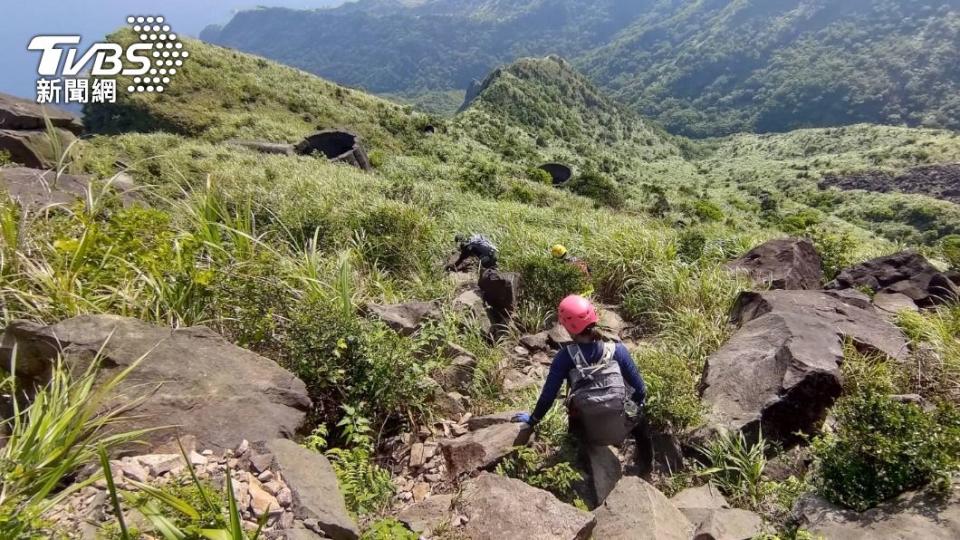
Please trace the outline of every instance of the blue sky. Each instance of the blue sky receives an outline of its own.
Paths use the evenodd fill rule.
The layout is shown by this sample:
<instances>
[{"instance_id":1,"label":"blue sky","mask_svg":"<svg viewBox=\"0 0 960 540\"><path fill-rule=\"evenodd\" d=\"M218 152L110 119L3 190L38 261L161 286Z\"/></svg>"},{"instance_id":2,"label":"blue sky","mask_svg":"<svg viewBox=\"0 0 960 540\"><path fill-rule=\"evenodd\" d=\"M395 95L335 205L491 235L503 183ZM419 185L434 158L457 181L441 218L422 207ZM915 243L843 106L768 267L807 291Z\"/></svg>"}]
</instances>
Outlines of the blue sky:
<instances>
[{"instance_id":1,"label":"blue sky","mask_svg":"<svg viewBox=\"0 0 960 540\"><path fill-rule=\"evenodd\" d=\"M311 8L343 3L341 0L102 0L66 1L62 0L5 0L0 12L0 92L33 99L35 93L36 69L39 58L39 52L27 51L26 46L33 36L39 34L70 34L82 36L84 44L99 41L107 34L124 25L126 15L162 15L177 33L195 36L210 23L226 23L234 10L253 7L257 5Z\"/></svg>"}]
</instances>

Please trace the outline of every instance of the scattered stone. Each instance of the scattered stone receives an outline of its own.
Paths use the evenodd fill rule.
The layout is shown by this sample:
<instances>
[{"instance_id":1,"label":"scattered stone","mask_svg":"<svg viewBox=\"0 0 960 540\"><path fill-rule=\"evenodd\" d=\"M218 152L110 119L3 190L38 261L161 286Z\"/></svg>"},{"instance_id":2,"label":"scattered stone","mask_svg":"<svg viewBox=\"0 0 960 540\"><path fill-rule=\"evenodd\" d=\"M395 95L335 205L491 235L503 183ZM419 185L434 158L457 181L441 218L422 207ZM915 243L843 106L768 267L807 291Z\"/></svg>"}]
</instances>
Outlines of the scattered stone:
<instances>
[{"instance_id":1,"label":"scattered stone","mask_svg":"<svg viewBox=\"0 0 960 540\"><path fill-rule=\"evenodd\" d=\"M645 481L637 477L624 477L601 505L594 512L597 522L593 537L607 540L690 540L695 527L665 496Z\"/></svg>"},{"instance_id":2,"label":"scattered stone","mask_svg":"<svg viewBox=\"0 0 960 540\"><path fill-rule=\"evenodd\" d=\"M125 477L142 483L147 482L150 478L150 474L145 467L142 466L140 462L132 459L128 460L125 459L118 464Z\"/></svg>"},{"instance_id":3,"label":"scattered stone","mask_svg":"<svg viewBox=\"0 0 960 540\"><path fill-rule=\"evenodd\" d=\"M540 381L517 369L509 369L503 374L502 387L505 392L518 392L529 388L538 386Z\"/></svg>"},{"instance_id":4,"label":"scattered stone","mask_svg":"<svg viewBox=\"0 0 960 540\"><path fill-rule=\"evenodd\" d=\"M669 500L681 511L696 528L694 540L748 540L760 535L763 531L763 522L760 516L750 511L730 508L726 500L714 486L709 484L696 488L688 488Z\"/></svg>"},{"instance_id":5,"label":"scattered stone","mask_svg":"<svg viewBox=\"0 0 960 540\"><path fill-rule=\"evenodd\" d=\"M286 508L290 507L293 503L293 494L291 490L286 487L282 487L275 495L277 501L282 507Z\"/></svg>"},{"instance_id":6,"label":"scattered stone","mask_svg":"<svg viewBox=\"0 0 960 540\"><path fill-rule=\"evenodd\" d=\"M263 453L261 454L254 454L249 457L249 460L252 471L256 473L263 473L269 470L274 461L274 456L269 453Z\"/></svg>"},{"instance_id":7,"label":"scattered stone","mask_svg":"<svg viewBox=\"0 0 960 540\"><path fill-rule=\"evenodd\" d=\"M233 454L237 457L242 457L248 452L249 448L249 441L245 439L241 441L241 442L235 450Z\"/></svg>"},{"instance_id":8,"label":"scattered stone","mask_svg":"<svg viewBox=\"0 0 960 540\"><path fill-rule=\"evenodd\" d=\"M257 478L260 482L265 483L272 481L274 478L274 472L267 470L258 475Z\"/></svg>"},{"instance_id":9,"label":"scattered stone","mask_svg":"<svg viewBox=\"0 0 960 540\"><path fill-rule=\"evenodd\" d=\"M519 480L484 472L479 476L464 483L459 504L461 513L466 517L467 521L463 528L464 535L472 540L499 540L521 538L528 540L584 540L589 538L596 521L591 514L559 501L550 493L530 486ZM595 538L608 538L603 535Z\"/></svg>"},{"instance_id":10,"label":"scattered stone","mask_svg":"<svg viewBox=\"0 0 960 540\"><path fill-rule=\"evenodd\" d=\"M250 496L250 508L255 516L258 518L266 514L273 515L279 515L282 511L282 507L273 495L264 490L259 481L250 476L250 482L248 486L248 492Z\"/></svg>"},{"instance_id":11,"label":"scattered stone","mask_svg":"<svg viewBox=\"0 0 960 540\"><path fill-rule=\"evenodd\" d=\"M748 252L740 258L728 264L728 268L736 272L744 272L761 287L773 289L802 290L820 289L823 281L822 260L812 242L806 239L794 238L783 238L766 242Z\"/></svg>"},{"instance_id":12,"label":"scattered stone","mask_svg":"<svg viewBox=\"0 0 960 540\"><path fill-rule=\"evenodd\" d=\"M454 478L463 473L470 472L493 465L512 451L514 447L526 444L532 431L528 425L523 423L507 423L495 425L471 432L459 438L442 441L439 446L444 457L448 474Z\"/></svg>"},{"instance_id":13,"label":"scattered stone","mask_svg":"<svg viewBox=\"0 0 960 540\"><path fill-rule=\"evenodd\" d=\"M701 382L702 400L708 408L706 429L700 432L701 438L721 429L743 432L753 439L762 431L764 436L789 446L799 441L798 433L813 433L841 391L841 376L839 367L843 360L843 338L850 338L861 348L876 351L898 360L906 357L907 345L902 332L875 311L858 308L818 291L769 291L743 293L737 301L731 318L741 327L722 348L708 358Z\"/></svg>"},{"instance_id":14,"label":"scattered stone","mask_svg":"<svg viewBox=\"0 0 960 540\"><path fill-rule=\"evenodd\" d=\"M58 348L62 347L66 366L81 369L102 350L102 361L97 380L104 381L144 358L118 386L115 392L116 399L127 403L138 398L145 399L134 411L112 427L118 430L145 429L179 426L179 430L161 429L145 433L142 438L151 448L176 439L177 434L196 436L198 445L205 448L225 449L245 438L268 438L292 436L300 426L311 405L304 383L273 361L233 345L207 327L163 328L134 319L107 315L83 315L46 327L35 326L27 335L14 333L13 341L26 340L30 353L40 355L35 361L56 362ZM48 349L38 346L41 342L50 344Z\"/></svg>"},{"instance_id":15,"label":"scattered stone","mask_svg":"<svg viewBox=\"0 0 960 540\"><path fill-rule=\"evenodd\" d=\"M915 312L919 311L917 304L909 297L901 293L881 292L875 295L873 299L873 303L876 308L883 311L894 315L902 311L910 311Z\"/></svg>"},{"instance_id":16,"label":"scattered stone","mask_svg":"<svg viewBox=\"0 0 960 540\"><path fill-rule=\"evenodd\" d=\"M537 334L527 335L520 338L520 343L526 350L536 352L551 350L549 339L549 333L545 331Z\"/></svg>"},{"instance_id":17,"label":"scattered stone","mask_svg":"<svg viewBox=\"0 0 960 540\"><path fill-rule=\"evenodd\" d=\"M473 355L467 354L462 354L453 359L449 365L441 370L434 378L445 390L466 393L470 392L474 377L474 373L477 366L477 360Z\"/></svg>"},{"instance_id":18,"label":"scattered stone","mask_svg":"<svg viewBox=\"0 0 960 540\"><path fill-rule=\"evenodd\" d=\"M418 469L424 465L426 459L424 451L424 443L416 442L411 447L409 461L409 467L412 469Z\"/></svg>"},{"instance_id":19,"label":"scattered stone","mask_svg":"<svg viewBox=\"0 0 960 540\"><path fill-rule=\"evenodd\" d=\"M207 457L201 454L199 454L195 451L190 451L189 456L190 464L196 467L201 466L207 465L208 461L209 461Z\"/></svg>"},{"instance_id":20,"label":"scattered stone","mask_svg":"<svg viewBox=\"0 0 960 540\"><path fill-rule=\"evenodd\" d=\"M66 149L77 139L71 132L54 127L53 133L58 142L52 140L50 134L45 130L18 130L0 129L0 151L5 151L9 156L11 161L29 168L46 169L56 169L59 164L58 148Z\"/></svg>"},{"instance_id":21,"label":"scattered stone","mask_svg":"<svg viewBox=\"0 0 960 540\"><path fill-rule=\"evenodd\" d=\"M896 539L903 540L954 540L960 536L960 484L954 483L949 493L943 496L931 488L905 493L894 499L862 513L841 509L818 497L810 495L802 497L794 511L802 527L815 534L826 538L850 540Z\"/></svg>"},{"instance_id":22,"label":"scattered stone","mask_svg":"<svg viewBox=\"0 0 960 540\"><path fill-rule=\"evenodd\" d=\"M406 525L410 530L429 537L433 531L438 529L445 523L450 522L454 495L435 495L404 509L398 514L398 520Z\"/></svg>"},{"instance_id":23,"label":"scattered stone","mask_svg":"<svg viewBox=\"0 0 960 540\"><path fill-rule=\"evenodd\" d=\"M439 319L441 315L439 305L435 302L407 302L409 303L382 305L367 303L367 310L369 314L381 320L394 330L402 335L409 336L417 332L425 321Z\"/></svg>"},{"instance_id":24,"label":"scattered stone","mask_svg":"<svg viewBox=\"0 0 960 540\"><path fill-rule=\"evenodd\" d=\"M154 454L150 455L139 456L136 458L140 465L148 470L151 476L157 477L170 472L175 472L184 467L182 456L175 454Z\"/></svg>"},{"instance_id":25,"label":"scattered stone","mask_svg":"<svg viewBox=\"0 0 960 540\"><path fill-rule=\"evenodd\" d=\"M430 492L430 484L423 482L415 484L412 490L413 500L418 503L423 501L429 496Z\"/></svg>"},{"instance_id":26,"label":"scattered stone","mask_svg":"<svg viewBox=\"0 0 960 540\"><path fill-rule=\"evenodd\" d=\"M529 350L522 346L516 346L513 350L514 354L515 354L519 356L527 356L531 353L530 352Z\"/></svg>"},{"instance_id":27,"label":"scattered stone","mask_svg":"<svg viewBox=\"0 0 960 540\"><path fill-rule=\"evenodd\" d=\"M870 260L842 271L835 280L826 285L826 289L840 289L866 287L878 293L900 293L912 299L917 306L924 308L932 307L939 304L956 301L960 295L960 288L921 255L914 251L905 251L899 253Z\"/></svg>"}]
</instances>

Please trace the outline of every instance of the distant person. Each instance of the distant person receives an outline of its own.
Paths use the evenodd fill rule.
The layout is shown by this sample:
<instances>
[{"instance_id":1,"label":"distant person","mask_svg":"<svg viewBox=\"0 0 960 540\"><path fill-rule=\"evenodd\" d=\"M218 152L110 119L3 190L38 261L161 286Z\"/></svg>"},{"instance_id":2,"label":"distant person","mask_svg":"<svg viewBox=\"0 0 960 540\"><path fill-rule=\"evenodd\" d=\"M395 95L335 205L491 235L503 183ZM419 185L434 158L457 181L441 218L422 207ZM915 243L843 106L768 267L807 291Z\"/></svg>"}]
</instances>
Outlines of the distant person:
<instances>
[{"instance_id":1,"label":"distant person","mask_svg":"<svg viewBox=\"0 0 960 540\"><path fill-rule=\"evenodd\" d=\"M579 295L567 296L559 305L557 318L574 340L558 352L552 361L548 376L532 414L521 413L514 416L513 421L535 426L548 414L565 380L570 391L566 400L570 433L580 441L590 445L620 445L631 432L637 441L638 459L642 475L649 474L652 463L652 445L643 415L643 408L646 396L646 386L633 359L623 344L605 341L597 327L600 318L590 301ZM636 411L630 411L628 400L636 404Z\"/></svg>"},{"instance_id":2,"label":"distant person","mask_svg":"<svg viewBox=\"0 0 960 540\"><path fill-rule=\"evenodd\" d=\"M478 259L481 268L485 270L490 269L496 269L498 260L497 258L498 252L497 247L486 236L479 234L475 234L468 237L461 235L456 235L455 240L459 249L459 255L456 261L446 266L448 271L458 271L462 269L465 262L473 258Z\"/></svg>"},{"instance_id":3,"label":"distant person","mask_svg":"<svg viewBox=\"0 0 960 540\"><path fill-rule=\"evenodd\" d=\"M586 290L580 291L583 296L590 296L593 292L592 280L590 267L587 262L570 254L567 248L560 244L556 244L551 247L551 255L557 260L570 265L578 269L584 276L587 283Z\"/></svg>"}]
</instances>

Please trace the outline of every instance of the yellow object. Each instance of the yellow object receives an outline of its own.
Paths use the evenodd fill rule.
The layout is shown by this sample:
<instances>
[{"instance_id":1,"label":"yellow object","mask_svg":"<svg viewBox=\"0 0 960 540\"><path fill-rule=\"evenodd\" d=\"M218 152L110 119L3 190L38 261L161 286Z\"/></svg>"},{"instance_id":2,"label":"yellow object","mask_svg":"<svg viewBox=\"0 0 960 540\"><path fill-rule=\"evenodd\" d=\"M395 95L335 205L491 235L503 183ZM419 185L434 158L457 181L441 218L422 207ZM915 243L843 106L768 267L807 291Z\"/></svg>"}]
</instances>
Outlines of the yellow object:
<instances>
[{"instance_id":1,"label":"yellow object","mask_svg":"<svg viewBox=\"0 0 960 540\"><path fill-rule=\"evenodd\" d=\"M567 248L559 244L555 244L557 245L552 246L551 251L552 255L556 258L560 258L564 257L568 253Z\"/></svg>"}]
</instances>

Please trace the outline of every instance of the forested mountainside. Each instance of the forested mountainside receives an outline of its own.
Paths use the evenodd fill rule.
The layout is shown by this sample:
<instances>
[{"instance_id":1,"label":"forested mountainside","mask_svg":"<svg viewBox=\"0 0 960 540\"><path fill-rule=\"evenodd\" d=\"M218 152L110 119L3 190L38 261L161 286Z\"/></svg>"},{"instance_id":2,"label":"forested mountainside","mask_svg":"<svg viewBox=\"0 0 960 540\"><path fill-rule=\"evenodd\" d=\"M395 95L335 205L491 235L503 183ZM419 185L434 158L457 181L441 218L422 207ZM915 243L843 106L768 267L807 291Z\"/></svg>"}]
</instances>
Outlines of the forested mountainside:
<instances>
[{"instance_id":1,"label":"forested mountainside","mask_svg":"<svg viewBox=\"0 0 960 540\"><path fill-rule=\"evenodd\" d=\"M769 132L867 122L895 125L960 128L960 62L955 44L960 40L960 2L935 0L825 2L821 0L703 0L693 1L663 0L586 2L573 0L543 0L516 2L431 0L424 2L362 1L327 10L260 9L238 13L225 27L207 29L206 40L258 54L367 91L400 95L428 104L450 89L462 90L497 66L523 56L557 54L567 58L607 92L676 133L696 137L723 135L742 131Z\"/></svg>"}]
</instances>

